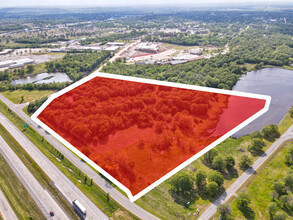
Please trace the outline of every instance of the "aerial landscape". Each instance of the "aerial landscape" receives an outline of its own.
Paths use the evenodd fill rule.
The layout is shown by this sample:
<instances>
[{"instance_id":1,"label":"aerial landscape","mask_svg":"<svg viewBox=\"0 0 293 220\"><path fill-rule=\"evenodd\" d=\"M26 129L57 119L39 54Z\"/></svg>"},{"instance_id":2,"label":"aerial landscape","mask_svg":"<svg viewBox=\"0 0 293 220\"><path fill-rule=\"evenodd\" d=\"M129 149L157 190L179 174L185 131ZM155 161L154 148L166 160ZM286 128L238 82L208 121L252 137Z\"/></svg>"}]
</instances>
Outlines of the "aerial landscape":
<instances>
[{"instance_id":1,"label":"aerial landscape","mask_svg":"<svg viewBox=\"0 0 293 220\"><path fill-rule=\"evenodd\" d=\"M202 219L259 219L278 220L293 219L293 1L267 2L263 0L234 2L230 1L151 1L147 3L130 1L99 4L92 0L78 1L66 0L43 2L33 0L23 1L4 2L0 7L0 219ZM132 195L138 195L134 201L123 187L127 188Z\"/></svg>"}]
</instances>

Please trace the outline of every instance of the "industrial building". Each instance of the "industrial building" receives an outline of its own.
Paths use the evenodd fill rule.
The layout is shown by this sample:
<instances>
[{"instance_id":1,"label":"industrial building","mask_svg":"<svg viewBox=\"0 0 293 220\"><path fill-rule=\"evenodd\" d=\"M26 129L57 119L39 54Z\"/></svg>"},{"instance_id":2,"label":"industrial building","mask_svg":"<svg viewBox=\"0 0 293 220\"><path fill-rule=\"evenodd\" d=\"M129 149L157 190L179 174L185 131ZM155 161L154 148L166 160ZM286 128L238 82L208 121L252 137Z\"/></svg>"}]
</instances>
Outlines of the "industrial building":
<instances>
[{"instance_id":1,"label":"industrial building","mask_svg":"<svg viewBox=\"0 0 293 220\"><path fill-rule=\"evenodd\" d=\"M157 53L159 52L159 48L157 43L143 42L139 43L135 48L135 50L136 50L149 53Z\"/></svg>"},{"instance_id":2,"label":"industrial building","mask_svg":"<svg viewBox=\"0 0 293 220\"><path fill-rule=\"evenodd\" d=\"M33 62L35 61L27 58L23 59L17 60L9 60L1 62L0 63L0 68L3 68L8 67L10 69L21 67L25 65L31 64L35 63Z\"/></svg>"}]
</instances>

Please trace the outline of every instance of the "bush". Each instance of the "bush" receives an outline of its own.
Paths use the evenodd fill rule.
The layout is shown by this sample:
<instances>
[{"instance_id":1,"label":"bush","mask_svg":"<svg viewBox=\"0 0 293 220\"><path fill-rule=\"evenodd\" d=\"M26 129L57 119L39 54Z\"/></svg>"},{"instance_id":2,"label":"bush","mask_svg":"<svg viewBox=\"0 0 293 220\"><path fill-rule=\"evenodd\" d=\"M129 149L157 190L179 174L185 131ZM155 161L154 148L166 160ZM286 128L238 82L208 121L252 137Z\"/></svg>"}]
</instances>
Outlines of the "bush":
<instances>
[{"instance_id":1,"label":"bush","mask_svg":"<svg viewBox=\"0 0 293 220\"><path fill-rule=\"evenodd\" d=\"M232 210L229 204L223 204L219 205L217 209L218 213L220 213L220 219L224 219L223 220L229 219L230 215L231 217L232 211Z\"/></svg>"},{"instance_id":2,"label":"bush","mask_svg":"<svg viewBox=\"0 0 293 220\"><path fill-rule=\"evenodd\" d=\"M202 171L198 171L200 172L197 172L195 180L197 187L197 188L202 189L206 186L206 174Z\"/></svg>"},{"instance_id":3,"label":"bush","mask_svg":"<svg viewBox=\"0 0 293 220\"><path fill-rule=\"evenodd\" d=\"M215 157L212 162L212 168L220 172L224 172L226 168L226 162L223 157L224 156L219 155Z\"/></svg>"},{"instance_id":4,"label":"bush","mask_svg":"<svg viewBox=\"0 0 293 220\"><path fill-rule=\"evenodd\" d=\"M233 170L233 169L235 165L235 159L231 156L227 156L225 160L226 162L226 166L227 170Z\"/></svg>"},{"instance_id":5,"label":"bush","mask_svg":"<svg viewBox=\"0 0 293 220\"><path fill-rule=\"evenodd\" d=\"M251 199L246 193L242 192L241 192L236 199L236 203L238 208L241 209L247 208L250 203L251 203Z\"/></svg>"},{"instance_id":6,"label":"bush","mask_svg":"<svg viewBox=\"0 0 293 220\"><path fill-rule=\"evenodd\" d=\"M269 140L273 139L278 138L280 137L280 133L278 129L277 125L273 124L272 124L265 126L262 130L262 131L264 138L268 139Z\"/></svg>"},{"instance_id":7,"label":"bush","mask_svg":"<svg viewBox=\"0 0 293 220\"><path fill-rule=\"evenodd\" d=\"M287 218L287 214L283 211L279 211L273 216L273 220L286 220Z\"/></svg>"},{"instance_id":8,"label":"bush","mask_svg":"<svg viewBox=\"0 0 293 220\"><path fill-rule=\"evenodd\" d=\"M212 163L214 158L218 155L218 151L214 149L211 149L211 150L207 152L207 153L203 155L203 159L202 159L205 163L210 164Z\"/></svg>"},{"instance_id":9,"label":"bush","mask_svg":"<svg viewBox=\"0 0 293 220\"><path fill-rule=\"evenodd\" d=\"M217 183L215 182L209 182L206 186L206 194L211 197L214 197L217 193L219 189L219 187Z\"/></svg>"},{"instance_id":10,"label":"bush","mask_svg":"<svg viewBox=\"0 0 293 220\"><path fill-rule=\"evenodd\" d=\"M273 183L272 188L274 190L278 193L279 196L286 194L286 190L285 183L281 181L276 181L278 182Z\"/></svg>"},{"instance_id":11,"label":"bush","mask_svg":"<svg viewBox=\"0 0 293 220\"><path fill-rule=\"evenodd\" d=\"M251 138L262 138L262 134L261 131L257 130L255 131L254 131L250 134Z\"/></svg>"},{"instance_id":12,"label":"bush","mask_svg":"<svg viewBox=\"0 0 293 220\"><path fill-rule=\"evenodd\" d=\"M247 155L245 154L241 156L239 163L240 168L244 170L249 168L252 164L252 159Z\"/></svg>"},{"instance_id":13,"label":"bush","mask_svg":"<svg viewBox=\"0 0 293 220\"><path fill-rule=\"evenodd\" d=\"M208 180L214 182L216 182L220 188L220 185L221 187L224 182L224 179L222 174L220 172L216 171L212 171L209 175Z\"/></svg>"},{"instance_id":14,"label":"bush","mask_svg":"<svg viewBox=\"0 0 293 220\"><path fill-rule=\"evenodd\" d=\"M190 193L190 192L193 188L193 181L191 177L188 173L182 173L177 176L171 181L171 186L174 192L178 193L179 194L186 194Z\"/></svg>"},{"instance_id":15,"label":"bush","mask_svg":"<svg viewBox=\"0 0 293 220\"><path fill-rule=\"evenodd\" d=\"M278 208L278 206L276 202L273 202L268 205L268 210L271 216L272 216L277 212Z\"/></svg>"},{"instance_id":16,"label":"bush","mask_svg":"<svg viewBox=\"0 0 293 220\"><path fill-rule=\"evenodd\" d=\"M251 143L248 148L250 152L251 151L254 152L258 152L262 150L262 149L265 145L262 139L258 138L253 138L251 142Z\"/></svg>"}]
</instances>

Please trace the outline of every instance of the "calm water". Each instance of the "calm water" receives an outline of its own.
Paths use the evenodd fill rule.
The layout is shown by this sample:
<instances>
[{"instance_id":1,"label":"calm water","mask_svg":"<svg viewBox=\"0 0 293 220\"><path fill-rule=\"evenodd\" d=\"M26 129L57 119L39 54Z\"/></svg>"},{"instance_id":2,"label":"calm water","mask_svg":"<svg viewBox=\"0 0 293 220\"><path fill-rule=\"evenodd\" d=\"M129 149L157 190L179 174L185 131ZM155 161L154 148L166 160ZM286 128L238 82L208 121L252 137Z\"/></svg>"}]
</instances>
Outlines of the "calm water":
<instances>
[{"instance_id":1,"label":"calm water","mask_svg":"<svg viewBox=\"0 0 293 220\"><path fill-rule=\"evenodd\" d=\"M56 82L72 82L66 73L42 73L33 76L29 76L27 77L14 80L11 81L12 85L21 84L33 83L38 84L42 84L47 83L45 84Z\"/></svg>"},{"instance_id":2,"label":"calm water","mask_svg":"<svg viewBox=\"0 0 293 220\"><path fill-rule=\"evenodd\" d=\"M277 124L281 121L284 116L288 111L291 105L293 105L293 71L284 69L274 68L267 68L265 69L249 72L245 75L243 75L237 83L232 90L237 91L247 92L260 94L267 95L271 96L271 103L268 112L267 112L234 135L237 137L248 134L255 130L261 130L265 125L272 124Z\"/></svg>"}]
</instances>

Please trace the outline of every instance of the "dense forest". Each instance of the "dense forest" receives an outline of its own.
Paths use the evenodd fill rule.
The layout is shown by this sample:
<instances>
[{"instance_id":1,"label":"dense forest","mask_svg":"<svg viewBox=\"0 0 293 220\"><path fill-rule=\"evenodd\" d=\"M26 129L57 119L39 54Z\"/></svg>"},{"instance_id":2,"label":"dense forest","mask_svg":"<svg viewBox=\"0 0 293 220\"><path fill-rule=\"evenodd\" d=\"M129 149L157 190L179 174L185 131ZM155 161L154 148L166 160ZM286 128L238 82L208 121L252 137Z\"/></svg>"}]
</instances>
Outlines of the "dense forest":
<instances>
[{"instance_id":1,"label":"dense forest","mask_svg":"<svg viewBox=\"0 0 293 220\"><path fill-rule=\"evenodd\" d=\"M111 52L107 51L103 51L101 52L81 53L71 54L67 54L60 60L53 61L49 62L46 63L46 68L48 72L63 72L67 73L71 80L76 81L80 79L95 69L103 62L108 58L111 57Z\"/></svg>"},{"instance_id":2,"label":"dense forest","mask_svg":"<svg viewBox=\"0 0 293 220\"><path fill-rule=\"evenodd\" d=\"M144 38L145 41L150 41L163 42L173 44L188 46L201 46L212 45L220 47L222 47L228 42L229 38L227 37L219 37L215 35L217 34L201 35L195 35L197 34L188 35L180 33L170 37L164 37L163 38L164 34L162 34L159 36L150 36L150 35Z\"/></svg>"}]
</instances>

